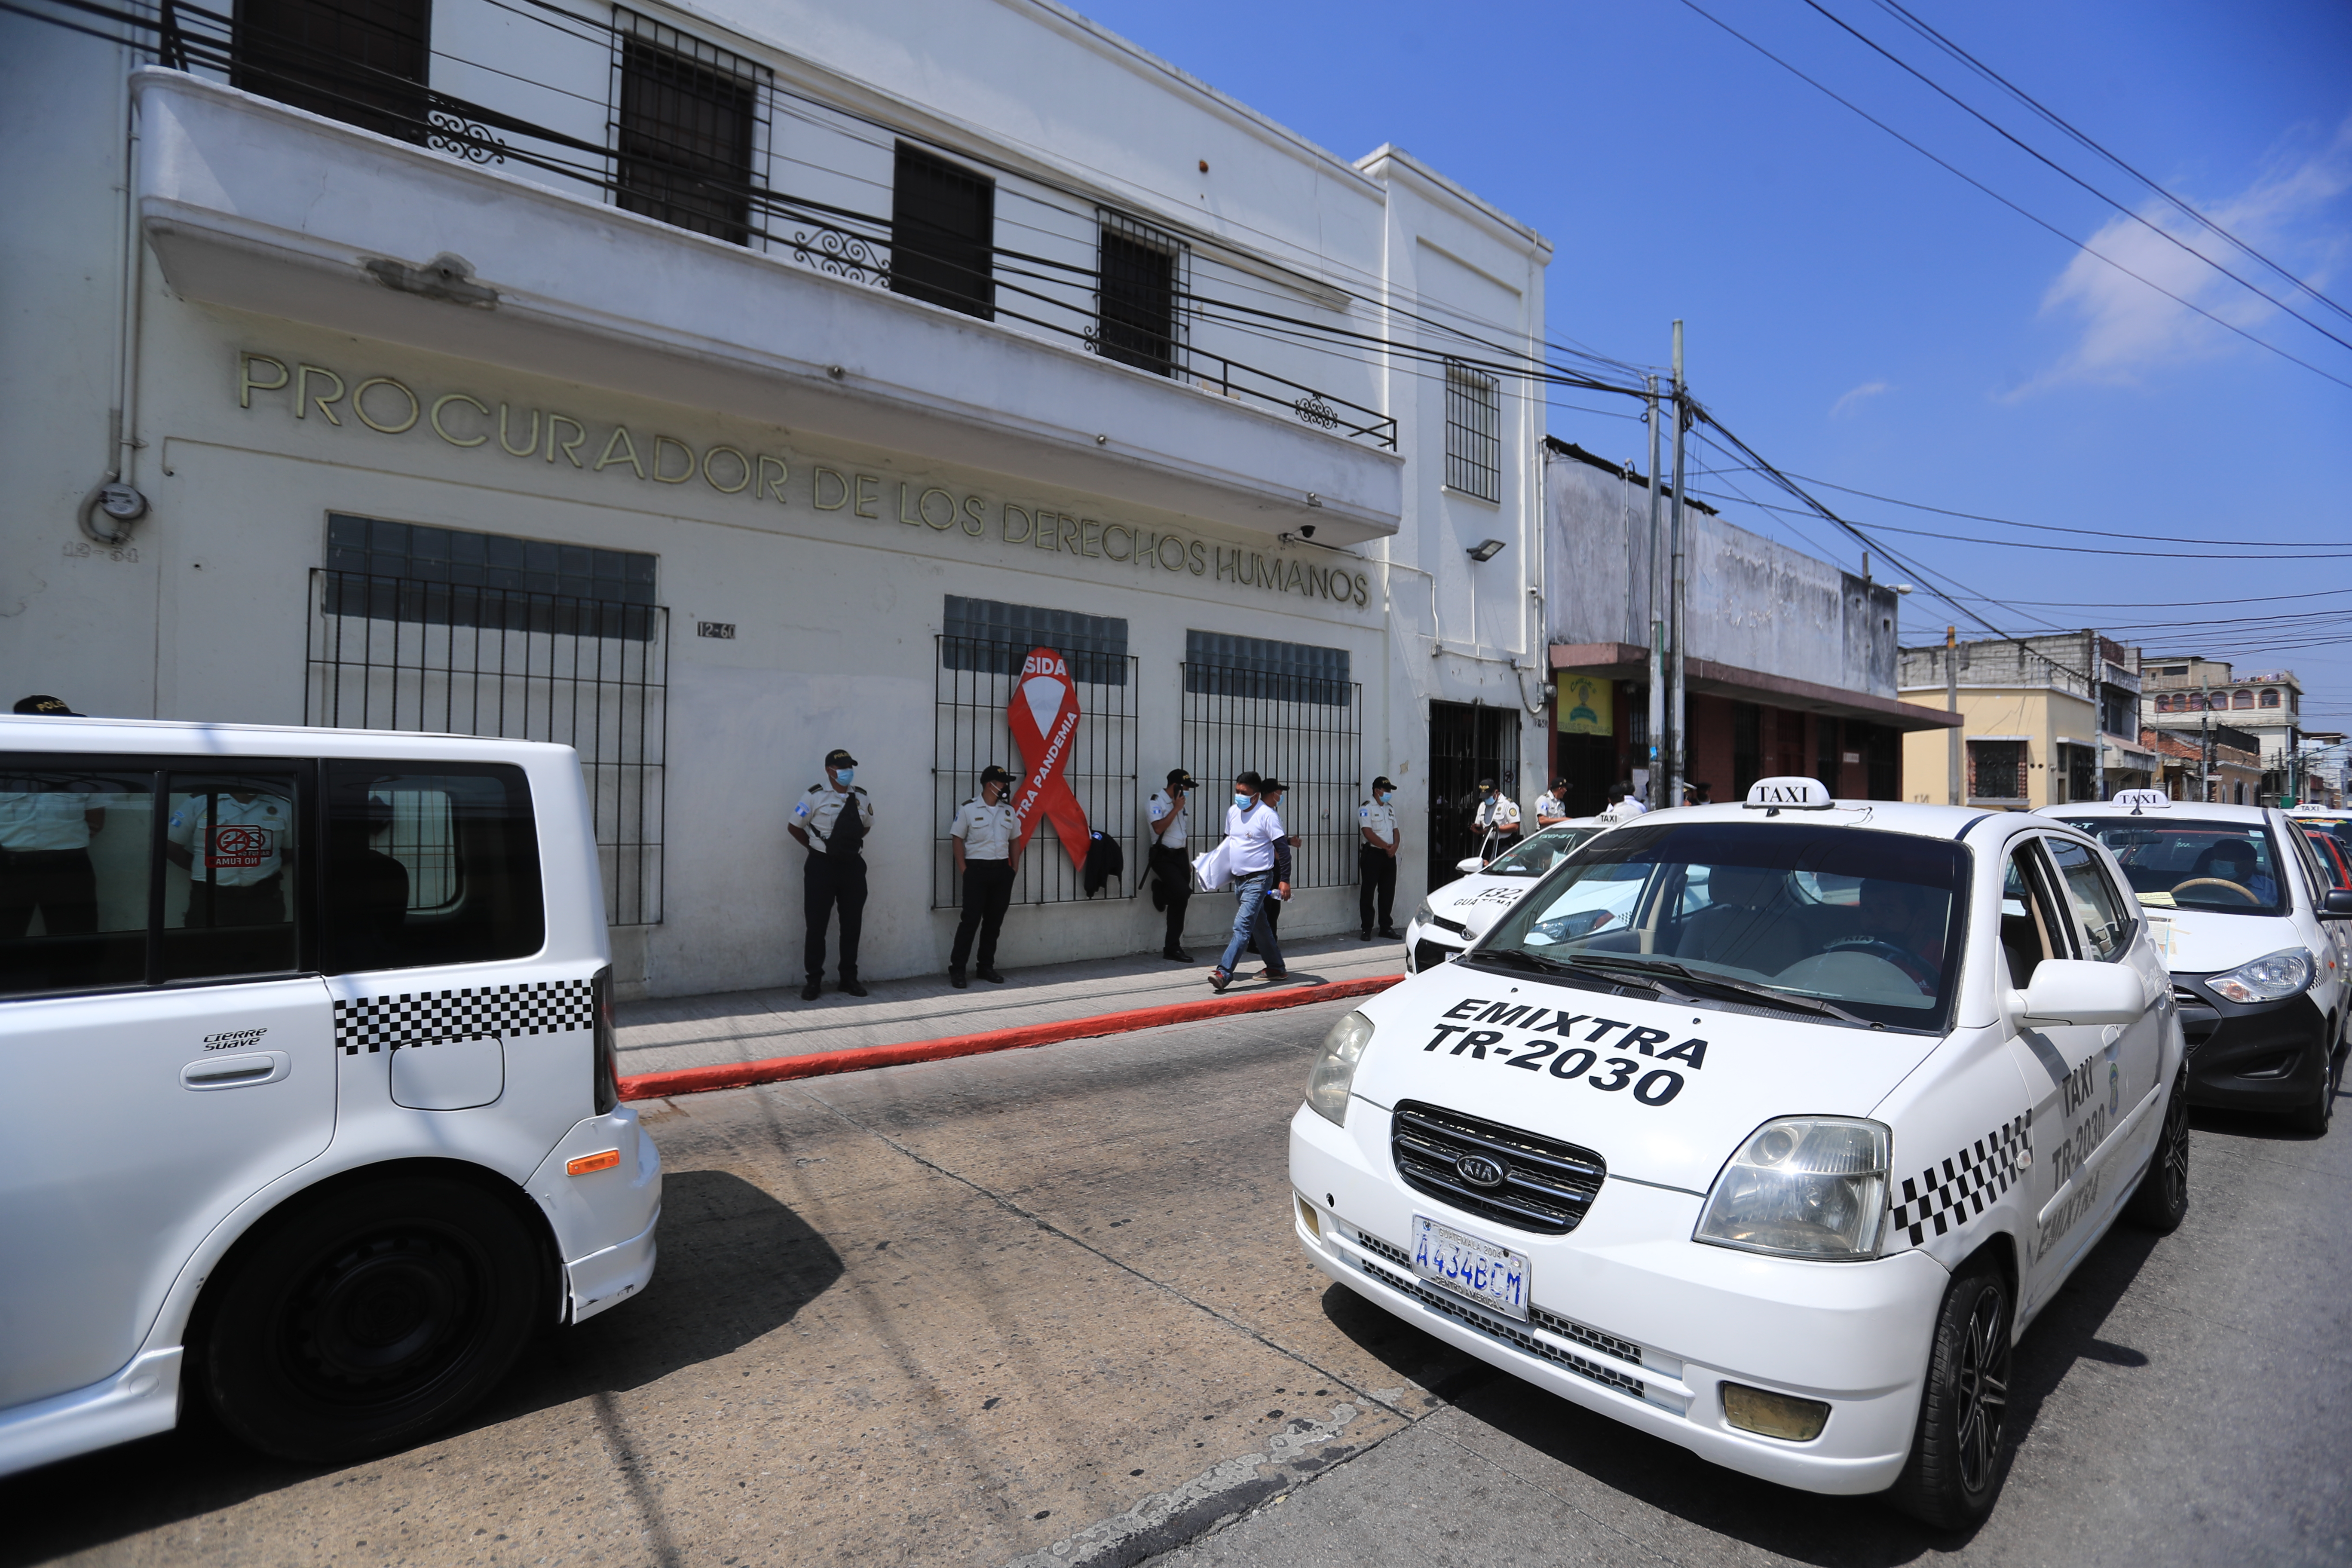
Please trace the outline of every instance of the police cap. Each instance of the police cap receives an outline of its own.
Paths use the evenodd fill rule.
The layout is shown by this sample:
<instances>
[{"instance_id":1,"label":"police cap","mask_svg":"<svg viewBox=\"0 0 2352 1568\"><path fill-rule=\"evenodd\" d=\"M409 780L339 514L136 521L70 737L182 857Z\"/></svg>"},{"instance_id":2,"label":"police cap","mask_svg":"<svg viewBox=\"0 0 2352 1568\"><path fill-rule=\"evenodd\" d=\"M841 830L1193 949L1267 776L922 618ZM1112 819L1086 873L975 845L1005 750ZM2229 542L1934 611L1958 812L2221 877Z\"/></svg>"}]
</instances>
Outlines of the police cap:
<instances>
[{"instance_id":1,"label":"police cap","mask_svg":"<svg viewBox=\"0 0 2352 1568\"><path fill-rule=\"evenodd\" d=\"M824 765L828 768L853 767L858 764L856 760L845 749L836 748L827 752L824 760Z\"/></svg>"},{"instance_id":2,"label":"police cap","mask_svg":"<svg viewBox=\"0 0 2352 1568\"><path fill-rule=\"evenodd\" d=\"M1189 789L1197 787L1197 783L1186 770L1180 767L1169 771L1166 781L1169 784Z\"/></svg>"},{"instance_id":3,"label":"police cap","mask_svg":"<svg viewBox=\"0 0 2352 1568\"><path fill-rule=\"evenodd\" d=\"M84 716L72 710L61 699L47 695L29 695L19 700L15 703L13 710L16 714L52 716Z\"/></svg>"},{"instance_id":4,"label":"police cap","mask_svg":"<svg viewBox=\"0 0 2352 1568\"><path fill-rule=\"evenodd\" d=\"M1375 777L1370 785L1373 790L1385 789L1393 790L1396 786L1385 774Z\"/></svg>"},{"instance_id":5,"label":"police cap","mask_svg":"<svg viewBox=\"0 0 2352 1568\"><path fill-rule=\"evenodd\" d=\"M990 763L979 774L979 782L984 784L991 782L1009 784L1012 780L1012 775L999 764Z\"/></svg>"}]
</instances>

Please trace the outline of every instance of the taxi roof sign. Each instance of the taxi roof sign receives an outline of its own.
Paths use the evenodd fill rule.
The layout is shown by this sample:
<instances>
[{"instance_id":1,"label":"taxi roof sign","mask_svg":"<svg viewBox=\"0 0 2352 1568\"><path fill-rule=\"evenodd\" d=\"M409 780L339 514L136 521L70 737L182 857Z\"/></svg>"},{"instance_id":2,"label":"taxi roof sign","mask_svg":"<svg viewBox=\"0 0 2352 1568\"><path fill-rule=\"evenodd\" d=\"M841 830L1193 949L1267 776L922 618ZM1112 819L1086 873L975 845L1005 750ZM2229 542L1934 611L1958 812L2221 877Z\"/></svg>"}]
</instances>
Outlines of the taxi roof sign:
<instances>
[{"instance_id":1,"label":"taxi roof sign","mask_svg":"<svg viewBox=\"0 0 2352 1568\"><path fill-rule=\"evenodd\" d=\"M2149 789L2118 791L2113 797L2112 804L2129 808L2135 816L2147 809L2168 809L2171 801L2163 791Z\"/></svg>"},{"instance_id":2,"label":"taxi roof sign","mask_svg":"<svg viewBox=\"0 0 2352 1568\"><path fill-rule=\"evenodd\" d=\"M1760 779L1751 785L1743 803L1745 807L1765 809L1827 810L1836 805L1826 786L1815 779L1792 775Z\"/></svg>"}]
</instances>

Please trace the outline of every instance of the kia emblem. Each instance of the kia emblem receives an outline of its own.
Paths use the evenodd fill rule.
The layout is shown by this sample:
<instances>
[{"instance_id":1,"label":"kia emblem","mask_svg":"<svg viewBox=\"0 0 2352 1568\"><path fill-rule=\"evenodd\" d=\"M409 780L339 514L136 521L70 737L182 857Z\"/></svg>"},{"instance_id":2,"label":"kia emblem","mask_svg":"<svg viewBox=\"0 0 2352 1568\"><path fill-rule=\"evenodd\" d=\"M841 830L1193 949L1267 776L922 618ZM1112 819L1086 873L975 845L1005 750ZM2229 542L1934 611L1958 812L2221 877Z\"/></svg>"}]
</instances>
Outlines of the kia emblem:
<instances>
[{"instance_id":1,"label":"kia emblem","mask_svg":"<svg viewBox=\"0 0 2352 1568\"><path fill-rule=\"evenodd\" d=\"M1473 1153L1462 1156L1454 1162L1454 1171L1465 1183L1482 1189L1492 1189L1502 1185L1507 1173L1504 1166L1495 1160L1481 1154Z\"/></svg>"}]
</instances>

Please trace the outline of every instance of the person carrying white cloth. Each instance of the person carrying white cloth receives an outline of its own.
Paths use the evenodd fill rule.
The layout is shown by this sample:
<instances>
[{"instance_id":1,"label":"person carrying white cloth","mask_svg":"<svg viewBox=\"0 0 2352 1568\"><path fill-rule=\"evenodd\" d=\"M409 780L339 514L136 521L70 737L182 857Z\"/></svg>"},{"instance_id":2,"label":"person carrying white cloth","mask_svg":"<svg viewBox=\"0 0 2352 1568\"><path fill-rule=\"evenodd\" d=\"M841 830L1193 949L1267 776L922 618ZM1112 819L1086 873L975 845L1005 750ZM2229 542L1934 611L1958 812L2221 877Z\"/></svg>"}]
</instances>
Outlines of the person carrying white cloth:
<instances>
[{"instance_id":1,"label":"person carrying white cloth","mask_svg":"<svg viewBox=\"0 0 2352 1568\"><path fill-rule=\"evenodd\" d=\"M1287 882L1277 882L1276 844L1286 837L1286 830L1275 807L1260 801L1261 774L1246 770L1235 778L1233 803L1226 813L1224 843L1220 847L1237 897L1237 910L1229 942L1209 979L1213 989L1221 993L1231 984L1233 968L1254 940L1266 961L1265 980L1277 983L1288 977L1271 925L1264 920L1261 910L1270 890L1286 900L1291 891Z\"/></svg>"}]
</instances>

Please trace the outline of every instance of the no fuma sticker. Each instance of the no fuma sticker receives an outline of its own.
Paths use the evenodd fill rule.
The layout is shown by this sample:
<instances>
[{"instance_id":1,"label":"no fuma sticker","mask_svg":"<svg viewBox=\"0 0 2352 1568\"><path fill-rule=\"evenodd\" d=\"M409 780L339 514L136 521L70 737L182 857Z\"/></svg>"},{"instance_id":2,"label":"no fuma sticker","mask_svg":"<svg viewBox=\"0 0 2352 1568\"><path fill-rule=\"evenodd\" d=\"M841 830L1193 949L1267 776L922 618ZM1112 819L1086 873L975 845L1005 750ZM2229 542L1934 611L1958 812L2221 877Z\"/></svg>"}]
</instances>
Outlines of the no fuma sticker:
<instances>
[{"instance_id":1,"label":"no fuma sticker","mask_svg":"<svg viewBox=\"0 0 2352 1568\"><path fill-rule=\"evenodd\" d=\"M265 827L243 825L229 825L213 827L208 833L204 863L207 868L256 868L268 864L273 856L272 830Z\"/></svg>"}]
</instances>

